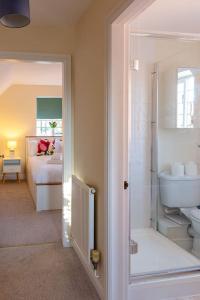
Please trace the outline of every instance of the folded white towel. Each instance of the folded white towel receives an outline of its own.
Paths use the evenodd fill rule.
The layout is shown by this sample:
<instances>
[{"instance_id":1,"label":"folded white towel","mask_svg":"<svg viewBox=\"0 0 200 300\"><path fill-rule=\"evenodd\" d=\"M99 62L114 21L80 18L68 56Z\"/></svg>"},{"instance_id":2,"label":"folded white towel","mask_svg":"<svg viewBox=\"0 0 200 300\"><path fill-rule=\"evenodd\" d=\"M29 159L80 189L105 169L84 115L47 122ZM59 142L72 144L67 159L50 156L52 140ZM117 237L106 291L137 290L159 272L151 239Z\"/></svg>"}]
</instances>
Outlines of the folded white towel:
<instances>
[{"instance_id":1,"label":"folded white towel","mask_svg":"<svg viewBox=\"0 0 200 300\"><path fill-rule=\"evenodd\" d=\"M179 162L175 162L171 167L171 175L174 176L184 176L184 166L183 164Z\"/></svg>"},{"instance_id":2,"label":"folded white towel","mask_svg":"<svg viewBox=\"0 0 200 300\"><path fill-rule=\"evenodd\" d=\"M198 174L198 168L196 163L192 161L185 164L185 175L190 176L197 176Z\"/></svg>"}]
</instances>

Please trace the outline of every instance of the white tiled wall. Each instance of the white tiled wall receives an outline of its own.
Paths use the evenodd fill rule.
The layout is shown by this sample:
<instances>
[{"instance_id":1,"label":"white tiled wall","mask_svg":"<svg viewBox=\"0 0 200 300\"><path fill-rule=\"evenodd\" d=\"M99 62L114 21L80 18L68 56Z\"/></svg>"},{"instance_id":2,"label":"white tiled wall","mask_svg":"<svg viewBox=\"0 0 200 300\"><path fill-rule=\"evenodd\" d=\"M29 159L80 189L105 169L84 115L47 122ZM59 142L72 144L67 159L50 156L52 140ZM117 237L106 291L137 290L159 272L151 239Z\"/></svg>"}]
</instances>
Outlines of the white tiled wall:
<instances>
[{"instance_id":1,"label":"white tiled wall","mask_svg":"<svg viewBox=\"0 0 200 300\"><path fill-rule=\"evenodd\" d=\"M176 129L177 118L176 114L177 106L177 69L181 67L187 67L199 68L200 59L199 56L200 43L180 43L181 49L170 56L159 62L159 101L158 105L159 125L159 163L158 161L159 171L170 167L168 166L177 161L185 162L193 160L200 164L200 148L197 147L200 143L200 128L192 129Z\"/></svg>"},{"instance_id":2,"label":"white tiled wall","mask_svg":"<svg viewBox=\"0 0 200 300\"><path fill-rule=\"evenodd\" d=\"M159 171L170 168L171 164L177 161L180 161L184 163L192 160L200 164L200 148L197 146L200 145L200 129L168 129L160 128L159 131L159 142L158 147L159 155L159 159L158 163L159 167Z\"/></svg>"}]
</instances>

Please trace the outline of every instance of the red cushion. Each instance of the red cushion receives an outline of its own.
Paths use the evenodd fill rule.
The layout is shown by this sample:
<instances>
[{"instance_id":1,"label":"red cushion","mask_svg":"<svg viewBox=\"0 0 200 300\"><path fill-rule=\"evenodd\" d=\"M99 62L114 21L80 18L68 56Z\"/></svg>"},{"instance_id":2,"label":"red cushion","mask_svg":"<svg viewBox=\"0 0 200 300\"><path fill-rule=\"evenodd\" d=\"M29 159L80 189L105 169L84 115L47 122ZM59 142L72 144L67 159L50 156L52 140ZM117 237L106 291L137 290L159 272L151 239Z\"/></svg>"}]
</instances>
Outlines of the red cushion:
<instances>
[{"instance_id":1,"label":"red cushion","mask_svg":"<svg viewBox=\"0 0 200 300\"><path fill-rule=\"evenodd\" d=\"M43 139L42 138L38 144L38 152L39 154L44 152L46 155L47 150L48 151L50 143L50 141L49 141L45 139L46 140Z\"/></svg>"}]
</instances>

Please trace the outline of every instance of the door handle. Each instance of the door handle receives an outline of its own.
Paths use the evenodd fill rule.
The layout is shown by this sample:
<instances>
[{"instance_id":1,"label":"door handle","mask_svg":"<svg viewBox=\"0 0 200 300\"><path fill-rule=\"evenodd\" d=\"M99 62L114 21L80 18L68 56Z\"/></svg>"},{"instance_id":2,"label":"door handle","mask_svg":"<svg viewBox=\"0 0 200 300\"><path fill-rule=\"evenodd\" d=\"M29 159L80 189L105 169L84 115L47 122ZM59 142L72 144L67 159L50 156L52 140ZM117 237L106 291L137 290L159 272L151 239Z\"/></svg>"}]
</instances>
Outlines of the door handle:
<instances>
[{"instance_id":1,"label":"door handle","mask_svg":"<svg viewBox=\"0 0 200 300\"><path fill-rule=\"evenodd\" d=\"M128 182L126 181L124 181L124 190L127 190L129 186Z\"/></svg>"}]
</instances>

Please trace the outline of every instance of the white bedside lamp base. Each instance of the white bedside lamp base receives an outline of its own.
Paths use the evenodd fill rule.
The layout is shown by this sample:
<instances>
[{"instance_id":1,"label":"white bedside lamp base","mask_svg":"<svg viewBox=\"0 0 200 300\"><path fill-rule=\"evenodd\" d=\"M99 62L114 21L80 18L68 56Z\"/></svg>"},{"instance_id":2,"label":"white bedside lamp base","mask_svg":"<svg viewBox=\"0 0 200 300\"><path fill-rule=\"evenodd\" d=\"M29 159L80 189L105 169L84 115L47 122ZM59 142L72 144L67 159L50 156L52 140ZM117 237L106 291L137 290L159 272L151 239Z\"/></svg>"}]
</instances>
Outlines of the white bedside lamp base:
<instances>
[{"instance_id":1,"label":"white bedside lamp base","mask_svg":"<svg viewBox=\"0 0 200 300\"><path fill-rule=\"evenodd\" d=\"M7 146L9 150L9 154L10 158L14 158L15 156L15 151L17 144L17 142L13 140L7 142Z\"/></svg>"},{"instance_id":2,"label":"white bedside lamp base","mask_svg":"<svg viewBox=\"0 0 200 300\"><path fill-rule=\"evenodd\" d=\"M10 158L14 158L15 156L15 150L10 150L9 152L9 156Z\"/></svg>"}]
</instances>

